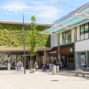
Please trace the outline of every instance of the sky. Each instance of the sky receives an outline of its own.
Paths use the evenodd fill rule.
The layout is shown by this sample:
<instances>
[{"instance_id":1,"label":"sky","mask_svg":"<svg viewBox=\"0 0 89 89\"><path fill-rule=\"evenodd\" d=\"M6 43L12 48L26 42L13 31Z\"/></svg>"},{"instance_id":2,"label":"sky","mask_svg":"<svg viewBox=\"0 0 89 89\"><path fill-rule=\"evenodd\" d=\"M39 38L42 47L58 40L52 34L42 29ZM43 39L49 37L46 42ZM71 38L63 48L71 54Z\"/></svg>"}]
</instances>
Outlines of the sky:
<instances>
[{"instance_id":1,"label":"sky","mask_svg":"<svg viewBox=\"0 0 89 89\"><path fill-rule=\"evenodd\" d=\"M36 17L37 23L50 24L54 23L53 22L61 17L62 17L72 11L76 9L82 5L88 2L89 2L89 0L0 0L0 21L11 21L22 22L23 15L24 13L24 18L25 22L31 22L31 16L35 15L34 16Z\"/></svg>"}]
</instances>

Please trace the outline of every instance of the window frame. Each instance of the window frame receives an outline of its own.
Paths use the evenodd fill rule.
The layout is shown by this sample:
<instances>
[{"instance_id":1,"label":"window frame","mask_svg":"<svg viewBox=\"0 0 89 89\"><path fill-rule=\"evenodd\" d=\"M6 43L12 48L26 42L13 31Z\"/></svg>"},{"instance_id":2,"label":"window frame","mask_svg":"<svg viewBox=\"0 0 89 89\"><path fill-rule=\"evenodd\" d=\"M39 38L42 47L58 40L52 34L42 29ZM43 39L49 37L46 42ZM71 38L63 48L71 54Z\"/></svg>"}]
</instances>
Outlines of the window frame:
<instances>
[{"instance_id":1,"label":"window frame","mask_svg":"<svg viewBox=\"0 0 89 89\"><path fill-rule=\"evenodd\" d=\"M89 39L89 22L81 25L80 26L80 40L82 40ZM85 31L81 31L82 29L81 30L82 27L83 25L83 30ZM86 34L88 34L88 37L86 39ZM86 24L88 26L86 31ZM83 35L83 39L82 37Z\"/></svg>"},{"instance_id":2,"label":"window frame","mask_svg":"<svg viewBox=\"0 0 89 89\"><path fill-rule=\"evenodd\" d=\"M66 45L64 44L70 44L72 39L71 38L71 29L68 30L64 32L62 32L62 44ZM70 39L68 38L69 39L65 39L66 35L67 37L69 33L70 35ZM67 43L67 41L68 41L68 42Z\"/></svg>"},{"instance_id":3,"label":"window frame","mask_svg":"<svg viewBox=\"0 0 89 89\"><path fill-rule=\"evenodd\" d=\"M84 24L80 26L80 35L86 34L85 33L85 24ZM82 29L81 30L82 26L84 31L81 31Z\"/></svg>"}]
</instances>

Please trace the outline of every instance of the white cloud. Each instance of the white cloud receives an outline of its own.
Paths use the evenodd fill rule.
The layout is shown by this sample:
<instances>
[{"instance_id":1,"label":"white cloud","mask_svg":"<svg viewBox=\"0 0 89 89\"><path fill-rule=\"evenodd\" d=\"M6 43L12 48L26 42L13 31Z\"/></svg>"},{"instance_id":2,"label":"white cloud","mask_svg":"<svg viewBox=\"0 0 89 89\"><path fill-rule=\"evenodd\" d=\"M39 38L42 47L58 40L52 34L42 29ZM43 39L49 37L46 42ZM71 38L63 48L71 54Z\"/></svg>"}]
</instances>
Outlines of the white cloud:
<instances>
[{"instance_id":1,"label":"white cloud","mask_svg":"<svg viewBox=\"0 0 89 89\"><path fill-rule=\"evenodd\" d=\"M59 8L56 6L52 4L53 5L50 5L44 1L44 4L41 0L41 3L39 0L39 3L37 2L38 3L34 2L34 0L30 2L29 0L28 2L22 1L10 2L6 3L0 7L8 12L11 12L13 14L12 12L19 14L19 13L24 12L26 13L24 14L27 14L29 16L35 15L36 17L40 18L44 19L43 18L50 22L52 22L57 19L60 12ZM49 0L52 2L57 2L60 0Z\"/></svg>"},{"instance_id":2,"label":"white cloud","mask_svg":"<svg viewBox=\"0 0 89 89\"><path fill-rule=\"evenodd\" d=\"M27 5L23 2L15 2L11 3L7 3L1 6L1 8L7 11L15 12L22 11L30 8L29 7L28 5Z\"/></svg>"},{"instance_id":3,"label":"white cloud","mask_svg":"<svg viewBox=\"0 0 89 89\"><path fill-rule=\"evenodd\" d=\"M52 17L57 15L59 11L56 7L51 6L47 6L46 5L42 6L39 6L34 9L33 9L35 13L37 13L38 16L43 17ZM41 8L40 9L40 7L41 7Z\"/></svg>"},{"instance_id":4,"label":"white cloud","mask_svg":"<svg viewBox=\"0 0 89 89\"><path fill-rule=\"evenodd\" d=\"M46 23L44 22L51 23L57 19L58 19L59 15L59 14L61 10L58 9L58 8L51 6L47 6L43 5L45 6L41 6L35 9L37 10L35 11L37 15L37 17L43 18L45 20L41 22L43 22ZM40 7L41 7L41 8L40 9Z\"/></svg>"},{"instance_id":5,"label":"white cloud","mask_svg":"<svg viewBox=\"0 0 89 89\"><path fill-rule=\"evenodd\" d=\"M1 6L1 8L7 11L12 12L18 12L16 13L21 12L25 12L25 14L27 10L27 13L31 14L30 13L35 14L38 13L36 14L42 17L50 17L55 15L58 14L58 8L55 7L57 6L52 6L45 4L43 5L42 3L38 5L34 4L31 5L30 2L28 6L27 3L25 3L22 1L17 2L19 1L15 2L10 2L9 4L9 2ZM56 0L51 0L54 1ZM32 1L31 0L31 2L32 2ZM33 2L34 2L34 1L33 0Z\"/></svg>"}]
</instances>

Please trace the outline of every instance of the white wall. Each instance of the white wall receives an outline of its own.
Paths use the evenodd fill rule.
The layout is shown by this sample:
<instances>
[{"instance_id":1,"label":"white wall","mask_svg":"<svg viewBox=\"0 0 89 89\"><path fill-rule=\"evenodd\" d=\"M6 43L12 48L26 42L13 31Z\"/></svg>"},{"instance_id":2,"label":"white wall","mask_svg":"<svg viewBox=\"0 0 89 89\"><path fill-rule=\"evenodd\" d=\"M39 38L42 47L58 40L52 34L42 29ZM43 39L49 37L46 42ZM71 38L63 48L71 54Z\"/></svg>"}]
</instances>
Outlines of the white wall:
<instances>
[{"instance_id":1,"label":"white wall","mask_svg":"<svg viewBox=\"0 0 89 89\"><path fill-rule=\"evenodd\" d=\"M78 25L77 30L77 41L80 40L80 27Z\"/></svg>"},{"instance_id":2,"label":"white wall","mask_svg":"<svg viewBox=\"0 0 89 89\"><path fill-rule=\"evenodd\" d=\"M60 45L62 45L62 33L60 33Z\"/></svg>"},{"instance_id":3,"label":"white wall","mask_svg":"<svg viewBox=\"0 0 89 89\"><path fill-rule=\"evenodd\" d=\"M89 49L89 39L85 40L83 40L75 43L75 51L77 52L84 51L88 51Z\"/></svg>"},{"instance_id":4,"label":"white wall","mask_svg":"<svg viewBox=\"0 0 89 89\"><path fill-rule=\"evenodd\" d=\"M51 48L59 45L58 44L57 34L52 34L51 37Z\"/></svg>"},{"instance_id":5,"label":"white wall","mask_svg":"<svg viewBox=\"0 0 89 89\"><path fill-rule=\"evenodd\" d=\"M71 29L71 35L72 33L71 38L71 39L72 44L75 40L75 29Z\"/></svg>"}]
</instances>

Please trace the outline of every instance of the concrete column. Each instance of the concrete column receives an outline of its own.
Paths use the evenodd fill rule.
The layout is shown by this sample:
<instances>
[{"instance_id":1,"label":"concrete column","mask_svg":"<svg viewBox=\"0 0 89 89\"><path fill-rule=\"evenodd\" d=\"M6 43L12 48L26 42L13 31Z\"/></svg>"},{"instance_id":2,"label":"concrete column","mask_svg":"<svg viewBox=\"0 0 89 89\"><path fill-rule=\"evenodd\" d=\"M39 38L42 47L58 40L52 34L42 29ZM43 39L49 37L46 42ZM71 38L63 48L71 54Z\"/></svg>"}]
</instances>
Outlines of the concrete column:
<instances>
[{"instance_id":1,"label":"concrete column","mask_svg":"<svg viewBox=\"0 0 89 89\"><path fill-rule=\"evenodd\" d=\"M78 25L77 30L77 41L80 40L80 29Z\"/></svg>"},{"instance_id":2,"label":"concrete column","mask_svg":"<svg viewBox=\"0 0 89 89\"><path fill-rule=\"evenodd\" d=\"M71 42L73 43L75 40L75 30L77 29L72 29L71 32L72 36L71 34Z\"/></svg>"},{"instance_id":3,"label":"concrete column","mask_svg":"<svg viewBox=\"0 0 89 89\"><path fill-rule=\"evenodd\" d=\"M11 68L11 66L10 59L11 61L11 56L10 54L9 58L7 54L8 66L8 70L12 69Z\"/></svg>"},{"instance_id":4,"label":"concrete column","mask_svg":"<svg viewBox=\"0 0 89 89\"><path fill-rule=\"evenodd\" d=\"M78 61L80 61L78 53L76 51L75 56L75 68L76 70L80 68L80 62Z\"/></svg>"},{"instance_id":5,"label":"concrete column","mask_svg":"<svg viewBox=\"0 0 89 89\"><path fill-rule=\"evenodd\" d=\"M28 61L28 69L30 69L30 58Z\"/></svg>"},{"instance_id":6,"label":"concrete column","mask_svg":"<svg viewBox=\"0 0 89 89\"><path fill-rule=\"evenodd\" d=\"M36 61L38 65L39 68L40 65L40 60L39 53L36 53Z\"/></svg>"},{"instance_id":7,"label":"concrete column","mask_svg":"<svg viewBox=\"0 0 89 89\"><path fill-rule=\"evenodd\" d=\"M47 57L47 53L48 52L44 51L44 55L43 62L46 63L47 63L48 59Z\"/></svg>"},{"instance_id":8,"label":"concrete column","mask_svg":"<svg viewBox=\"0 0 89 89\"><path fill-rule=\"evenodd\" d=\"M37 64L39 60L39 55L40 54L36 53L36 60Z\"/></svg>"},{"instance_id":9,"label":"concrete column","mask_svg":"<svg viewBox=\"0 0 89 89\"><path fill-rule=\"evenodd\" d=\"M12 69L11 68L11 64L9 59L8 61L8 70Z\"/></svg>"},{"instance_id":10,"label":"concrete column","mask_svg":"<svg viewBox=\"0 0 89 89\"><path fill-rule=\"evenodd\" d=\"M60 37L59 40L61 46L62 44L62 33L60 33Z\"/></svg>"},{"instance_id":11,"label":"concrete column","mask_svg":"<svg viewBox=\"0 0 89 89\"><path fill-rule=\"evenodd\" d=\"M58 44L58 50L57 48L58 54L57 53L58 57L58 60L56 61L61 62L60 59L60 52L59 54L60 46L60 34L58 32L57 36Z\"/></svg>"},{"instance_id":12,"label":"concrete column","mask_svg":"<svg viewBox=\"0 0 89 89\"><path fill-rule=\"evenodd\" d=\"M33 68L33 56L30 56L30 69Z\"/></svg>"}]
</instances>

